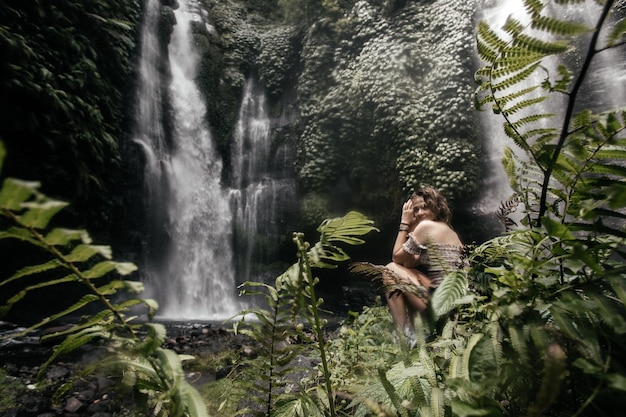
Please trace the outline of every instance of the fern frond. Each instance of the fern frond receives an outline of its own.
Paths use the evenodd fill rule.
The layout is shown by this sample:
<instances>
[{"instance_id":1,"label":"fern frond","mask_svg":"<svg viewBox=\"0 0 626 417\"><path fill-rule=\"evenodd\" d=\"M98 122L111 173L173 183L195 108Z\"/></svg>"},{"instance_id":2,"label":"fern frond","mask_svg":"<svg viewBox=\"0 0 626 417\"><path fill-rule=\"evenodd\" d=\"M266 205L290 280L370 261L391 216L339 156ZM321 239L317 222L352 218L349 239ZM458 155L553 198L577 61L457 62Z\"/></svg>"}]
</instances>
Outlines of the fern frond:
<instances>
[{"instance_id":1,"label":"fern frond","mask_svg":"<svg viewBox=\"0 0 626 417\"><path fill-rule=\"evenodd\" d=\"M502 28L504 31L514 37L520 34L525 29L525 25L519 20L513 17L513 15L509 15L506 20Z\"/></svg>"},{"instance_id":2,"label":"fern frond","mask_svg":"<svg viewBox=\"0 0 626 417\"><path fill-rule=\"evenodd\" d=\"M468 284L467 271L459 270L448 275L433 294L431 302L436 315L441 316L448 313L458 306L460 301L464 298L467 293Z\"/></svg>"},{"instance_id":3,"label":"fern frond","mask_svg":"<svg viewBox=\"0 0 626 417\"><path fill-rule=\"evenodd\" d=\"M544 55L515 48L508 48L501 52L501 56L494 61L493 67L489 74L491 80L497 80L512 74L520 72L525 69L539 63L544 57Z\"/></svg>"},{"instance_id":4,"label":"fern frond","mask_svg":"<svg viewBox=\"0 0 626 417\"><path fill-rule=\"evenodd\" d=\"M549 147L558 137L557 131L552 128L543 128L539 129L532 129L526 132L522 136L522 138L529 143L533 144L530 146L531 154L540 155L543 148ZM539 160L536 162L540 162Z\"/></svg>"},{"instance_id":5,"label":"fern frond","mask_svg":"<svg viewBox=\"0 0 626 417\"><path fill-rule=\"evenodd\" d=\"M182 380L179 388L180 392L180 397L184 400L180 403L184 405L184 409L189 417L209 417L206 406L203 399L197 390L192 386L185 380Z\"/></svg>"},{"instance_id":6,"label":"fern frond","mask_svg":"<svg viewBox=\"0 0 626 417\"><path fill-rule=\"evenodd\" d=\"M490 28L487 22L481 21L478 23L477 34L477 39L482 45L483 50L479 52L480 58L492 63L499 54L499 52L507 46L508 42L500 38L498 34Z\"/></svg>"},{"instance_id":7,"label":"fern frond","mask_svg":"<svg viewBox=\"0 0 626 417\"><path fill-rule=\"evenodd\" d=\"M19 212L23 209L22 204L28 200L39 191L37 191L41 184L38 182L30 181L26 181L10 178L6 178L3 182L2 190L0 188L0 208L8 211Z\"/></svg>"},{"instance_id":8,"label":"fern frond","mask_svg":"<svg viewBox=\"0 0 626 417\"><path fill-rule=\"evenodd\" d=\"M430 402L430 409L432 417L446 417L445 409L446 403L446 398L443 390L437 387L433 387L431 391Z\"/></svg>"},{"instance_id":9,"label":"fern frond","mask_svg":"<svg viewBox=\"0 0 626 417\"><path fill-rule=\"evenodd\" d=\"M73 263L77 263L84 262L90 259L95 255L99 255L107 259L111 259L112 255L112 251L110 246L96 245L80 244L75 247L65 258L67 262Z\"/></svg>"},{"instance_id":10,"label":"fern frond","mask_svg":"<svg viewBox=\"0 0 626 417\"><path fill-rule=\"evenodd\" d=\"M536 90L538 86L533 86L517 91L511 93L503 97L499 97L496 101L499 106L503 107L510 102L515 100L532 92ZM527 119L532 116L524 118ZM515 127L515 125L512 126Z\"/></svg>"},{"instance_id":11,"label":"fern frond","mask_svg":"<svg viewBox=\"0 0 626 417\"><path fill-rule=\"evenodd\" d=\"M25 202L20 205L28 210L19 217L20 221L24 226L36 229L42 229L46 228L52 217L64 208L68 206L68 203L54 200L46 200L42 202Z\"/></svg>"},{"instance_id":12,"label":"fern frond","mask_svg":"<svg viewBox=\"0 0 626 417\"><path fill-rule=\"evenodd\" d=\"M536 18L540 13L543 9L544 7L543 3L539 0L524 0L524 7L527 12L532 16L530 17Z\"/></svg>"},{"instance_id":13,"label":"fern frond","mask_svg":"<svg viewBox=\"0 0 626 417\"><path fill-rule=\"evenodd\" d=\"M535 105L541 103L546 100L547 96L539 96L539 97L523 100L518 102L509 108L501 109L502 114L505 116L511 116L520 111L524 109Z\"/></svg>"},{"instance_id":14,"label":"fern frond","mask_svg":"<svg viewBox=\"0 0 626 417\"><path fill-rule=\"evenodd\" d=\"M579 35L587 33L592 30L585 25L576 22L566 21L542 15L540 15L533 18L531 22L531 27L535 29L558 35L569 36Z\"/></svg>"},{"instance_id":15,"label":"fern frond","mask_svg":"<svg viewBox=\"0 0 626 417\"><path fill-rule=\"evenodd\" d=\"M517 226L517 223L510 218L510 215L516 211L519 205L519 197L515 194L508 198L506 202L501 202L500 206L496 212L497 217L498 217L505 227L507 231Z\"/></svg>"},{"instance_id":16,"label":"fern frond","mask_svg":"<svg viewBox=\"0 0 626 417\"><path fill-rule=\"evenodd\" d=\"M71 334L63 340L60 344L56 345L51 356L41 365L37 375L37 379L40 380L49 366L59 356L73 351L91 342L97 338L102 339L106 339L110 333L102 326L92 326L76 333Z\"/></svg>"},{"instance_id":17,"label":"fern frond","mask_svg":"<svg viewBox=\"0 0 626 417\"><path fill-rule=\"evenodd\" d=\"M470 336L466 346L462 354L462 377L467 380L471 380L470 372L471 368L470 363L473 349L477 346L479 342L483 337L484 335L480 333L475 333Z\"/></svg>"},{"instance_id":18,"label":"fern frond","mask_svg":"<svg viewBox=\"0 0 626 417\"><path fill-rule=\"evenodd\" d=\"M367 278L372 280L377 279L382 279L382 273L388 269L381 265L376 265L369 262L353 262L348 265L348 271L353 274L363 276Z\"/></svg>"},{"instance_id":19,"label":"fern frond","mask_svg":"<svg viewBox=\"0 0 626 417\"><path fill-rule=\"evenodd\" d=\"M88 279L100 278L112 271L116 270L117 262L111 261L104 261L98 263L88 270L83 272L83 276ZM118 288L123 288L123 286Z\"/></svg>"},{"instance_id":20,"label":"fern frond","mask_svg":"<svg viewBox=\"0 0 626 417\"><path fill-rule=\"evenodd\" d=\"M522 70L514 73L511 75L507 73L508 78L503 79L497 83L492 84L492 91L502 91L522 82L530 77L540 65L540 62L536 62L526 67Z\"/></svg>"},{"instance_id":21,"label":"fern frond","mask_svg":"<svg viewBox=\"0 0 626 417\"><path fill-rule=\"evenodd\" d=\"M626 18L621 18L623 19L618 20L612 28L608 35L607 39L607 43L608 47L616 45L619 42L623 42L626 35Z\"/></svg>"},{"instance_id":22,"label":"fern frond","mask_svg":"<svg viewBox=\"0 0 626 417\"><path fill-rule=\"evenodd\" d=\"M159 347L163 345L166 337L166 330L165 326L159 323L146 323L145 328L147 332L145 337L143 341L133 347L132 352L135 353L148 356L155 352Z\"/></svg>"},{"instance_id":23,"label":"fern frond","mask_svg":"<svg viewBox=\"0 0 626 417\"><path fill-rule=\"evenodd\" d=\"M432 357L428 353L424 344L422 344L419 349L418 353L419 363L423 369L422 377L424 377L428 383L429 387L432 389L437 387L437 369Z\"/></svg>"},{"instance_id":24,"label":"fern frond","mask_svg":"<svg viewBox=\"0 0 626 417\"><path fill-rule=\"evenodd\" d=\"M26 242L32 245L40 248L44 248L46 247L45 243L41 242L38 238L34 237L30 231L21 227L13 227L13 226L4 230L0 230L0 239L17 239L21 241Z\"/></svg>"},{"instance_id":25,"label":"fern frond","mask_svg":"<svg viewBox=\"0 0 626 417\"><path fill-rule=\"evenodd\" d=\"M626 160L626 150L622 147L616 147L608 145L600 149L594 153L594 158L599 159Z\"/></svg>"},{"instance_id":26,"label":"fern frond","mask_svg":"<svg viewBox=\"0 0 626 417\"><path fill-rule=\"evenodd\" d=\"M40 283L28 286L22 289L9 298L4 306L3 305L0 311L4 313L10 310L15 304L23 299L29 293L34 290L49 287L53 287L57 285L77 281L77 276L71 274L64 277L52 280L45 281ZM31 331L32 329L40 327L45 324L52 319L47 318L45 323L41 322L35 327L29 327L28 330Z\"/></svg>"},{"instance_id":27,"label":"fern frond","mask_svg":"<svg viewBox=\"0 0 626 417\"><path fill-rule=\"evenodd\" d=\"M562 348L554 342L548 349L545 355L543 374L540 389L534 401L530 406L526 415L529 417L541 417L545 412L554 402L559 394L562 381L565 377L567 372L566 355Z\"/></svg>"},{"instance_id":28,"label":"fern frond","mask_svg":"<svg viewBox=\"0 0 626 417\"><path fill-rule=\"evenodd\" d=\"M553 55L566 52L570 47L569 43L565 41L548 41L527 35L521 34L515 38L512 43L513 47L517 47L525 49L532 52L540 53L546 55Z\"/></svg>"},{"instance_id":29,"label":"fern frond","mask_svg":"<svg viewBox=\"0 0 626 417\"><path fill-rule=\"evenodd\" d=\"M54 259L49 261L42 264L29 266L23 268L18 271L10 277L0 283L0 287L21 278L55 269L63 265L58 259Z\"/></svg>"},{"instance_id":30,"label":"fern frond","mask_svg":"<svg viewBox=\"0 0 626 417\"><path fill-rule=\"evenodd\" d=\"M88 318L83 322L74 325L64 330L43 335L41 338L42 341L47 341L53 339L57 339L61 337L66 336L70 334L77 333L88 328L93 326L100 325L105 326L111 323L112 319L112 311L104 310Z\"/></svg>"},{"instance_id":31,"label":"fern frond","mask_svg":"<svg viewBox=\"0 0 626 417\"><path fill-rule=\"evenodd\" d=\"M604 163L598 163L592 165L589 170L590 173L597 174L603 174L615 177L616 178L626 178L626 166L616 165L618 164Z\"/></svg>"},{"instance_id":32,"label":"fern frond","mask_svg":"<svg viewBox=\"0 0 626 417\"><path fill-rule=\"evenodd\" d=\"M90 238L88 232L84 230L79 230L59 228L55 228L47 234L44 238L45 242L52 246L65 246L74 241L80 241L81 243L88 244L92 243Z\"/></svg>"},{"instance_id":33,"label":"fern frond","mask_svg":"<svg viewBox=\"0 0 626 417\"><path fill-rule=\"evenodd\" d=\"M529 325L525 325L520 328L518 326L511 323L507 329L511 345L516 353L521 359L523 361L527 361L529 357L528 354L528 348L525 341L529 339L528 326Z\"/></svg>"},{"instance_id":34,"label":"fern frond","mask_svg":"<svg viewBox=\"0 0 626 417\"><path fill-rule=\"evenodd\" d=\"M477 47L478 54L481 59L487 62L494 62L497 58L500 52L491 48L490 45L485 42L480 38L478 38L476 43Z\"/></svg>"},{"instance_id":35,"label":"fern frond","mask_svg":"<svg viewBox=\"0 0 626 417\"><path fill-rule=\"evenodd\" d=\"M118 304L112 305L113 311L121 312L126 311L131 308L141 305L147 308L147 316L151 321L154 317L158 309L158 303L154 299L136 298L130 298L125 300Z\"/></svg>"},{"instance_id":36,"label":"fern frond","mask_svg":"<svg viewBox=\"0 0 626 417\"><path fill-rule=\"evenodd\" d=\"M387 378L386 372L383 368L378 370L378 375L382 385L391 401L394 407L400 416L404 417L408 417L408 413L406 409L402 404L402 401L395 388Z\"/></svg>"},{"instance_id":37,"label":"fern frond","mask_svg":"<svg viewBox=\"0 0 626 417\"><path fill-rule=\"evenodd\" d=\"M590 109L585 109L575 114L572 119L572 126L574 130L578 130L592 125L592 117L593 115Z\"/></svg>"},{"instance_id":38,"label":"fern frond","mask_svg":"<svg viewBox=\"0 0 626 417\"><path fill-rule=\"evenodd\" d=\"M352 245L359 245L366 242L358 236L366 235L373 231L380 231L373 224L374 222L359 212L351 211L344 216L326 220L316 229L321 233L320 242L339 243L344 243Z\"/></svg>"}]
</instances>

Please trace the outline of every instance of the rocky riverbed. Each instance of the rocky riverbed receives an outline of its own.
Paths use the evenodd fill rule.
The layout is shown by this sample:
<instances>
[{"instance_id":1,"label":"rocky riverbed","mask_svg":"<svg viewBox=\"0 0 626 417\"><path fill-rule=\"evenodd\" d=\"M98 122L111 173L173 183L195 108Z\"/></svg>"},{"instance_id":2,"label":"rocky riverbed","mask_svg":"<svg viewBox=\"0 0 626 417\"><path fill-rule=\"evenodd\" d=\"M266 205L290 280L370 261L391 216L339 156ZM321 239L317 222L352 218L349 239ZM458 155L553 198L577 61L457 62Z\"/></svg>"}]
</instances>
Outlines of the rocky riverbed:
<instances>
[{"instance_id":1,"label":"rocky riverbed","mask_svg":"<svg viewBox=\"0 0 626 417\"><path fill-rule=\"evenodd\" d=\"M53 402L53 395L60 386L75 378L81 365L98 354L97 347L90 346L82 348L68 356L62 356L47 369L42 380L37 383L36 378L41 366L51 355L53 346L40 343L39 335L0 340L0 417L112 417L116 415L124 415L123 410L133 408L132 399L122 396L114 389L116 381L104 375L77 378L70 389L57 400ZM253 354L254 349L244 336L235 334L226 327L215 323L167 323L168 335L163 347L181 353L188 354L203 358L229 350L237 351L245 355ZM231 366L226 363L219 369L188 371L185 376L192 384L197 386L227 375ZM0 322L0 334L15 330L16 326L9 323Z\"/></svg>"}]
</instances>

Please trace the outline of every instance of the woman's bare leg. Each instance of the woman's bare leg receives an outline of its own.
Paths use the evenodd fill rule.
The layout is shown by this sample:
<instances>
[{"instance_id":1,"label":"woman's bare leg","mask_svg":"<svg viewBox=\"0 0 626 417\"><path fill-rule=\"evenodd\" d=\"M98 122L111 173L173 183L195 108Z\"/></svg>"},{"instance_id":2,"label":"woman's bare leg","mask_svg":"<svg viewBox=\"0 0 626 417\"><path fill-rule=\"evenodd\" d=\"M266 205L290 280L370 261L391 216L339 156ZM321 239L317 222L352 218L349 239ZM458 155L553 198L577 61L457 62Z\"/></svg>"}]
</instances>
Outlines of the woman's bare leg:
<instances>
[{"instance_id":1,"label":"woman's bare leg","mask_svg":"<svg viewBox=\"0 0 626 417\"><path fill-rule=\"evenodd\" d=\"M411 293L403 293L398 290L386 291L386 298L395 327L403 332L407 324L409 316L425 311L427 307L427 300ZM429 280L427 276L421 272L411 268L407 268L401 265L391 262L386 267L390 270L399 278L413 284L423 286L422 282L428 286ZM393 277L383 274L383 281L384 285L391 285L399 282Z\"/></svg>"},{"instance_id":2,"label":"woman's bare leg","mask_svg":"<svg viewBox=\"0 0 626 417\"><path fill-rule=\"evenodd\" d=\"M407 322L407 314L405 300L403 295L400 291L396 290L394 291L390 291L385 294L392 319L393 319L395 328L402 330L405 326Z\"/></svg>"}]
</instances>

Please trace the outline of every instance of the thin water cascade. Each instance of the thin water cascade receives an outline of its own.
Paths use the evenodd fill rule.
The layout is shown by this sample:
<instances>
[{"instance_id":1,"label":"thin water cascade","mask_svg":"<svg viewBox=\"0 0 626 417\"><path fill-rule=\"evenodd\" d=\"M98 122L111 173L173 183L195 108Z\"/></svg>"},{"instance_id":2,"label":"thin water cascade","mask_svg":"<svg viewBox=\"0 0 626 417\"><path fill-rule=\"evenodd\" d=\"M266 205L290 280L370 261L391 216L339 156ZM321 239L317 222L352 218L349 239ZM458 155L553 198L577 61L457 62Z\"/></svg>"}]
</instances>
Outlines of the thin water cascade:
<instances>
[{"instance_id":1,"label":"thin water cascade","mask_svg":"<svg viewBox=\"0 0 626 417\"><path fill-rule=\"evenodd\" d=\"M263 280L259 271L253 271L253 266L271 261L271 247L275 242L280 229L277 223L280 216L294 202L295 188L294 176L290 169L292 160L286 145L282 145L272 150L271 133L272 122L270 118L267 100L264 90L254 77L250 77L245 83L242 100L236 125L232 150L232 186L230 200L235 223L237 263L236 268L238 276L241 280Z\"/></svg>"},{"instance_id":2,"label":"thin water cascade","mask_svg":"<svg viewBox=\"0 0 626 417\"><path fill-rule=\"evenodd\" d=\"M147 0L142 38L140 89L136 140L145 151L147 163L145 177L149 210L163 213L163 223L148 226L163 229L168 242L147 241L146 245L163 245L166 249L161 252L155 251L159 259L147 259L142 278L148 294L160 303L158 315L165 319L223 319L235 315L241 308L235 292L232 240L232 218L228 202L228 193L220 184L222 164L214 147L213 139L204 119L206 108L195 81L198 56L193 47L190 24L194 20L202 19L196 2L189 0L179 0L180 7L175 10L176 21L168 49L171 80L166 92L161 81L162 71L157 70L160 60L164 59L159 52L157 36L160 0ZM167 95L170 101L170 146L166 146L164 114L161 101Z\"/></svg>"}]
</instances>

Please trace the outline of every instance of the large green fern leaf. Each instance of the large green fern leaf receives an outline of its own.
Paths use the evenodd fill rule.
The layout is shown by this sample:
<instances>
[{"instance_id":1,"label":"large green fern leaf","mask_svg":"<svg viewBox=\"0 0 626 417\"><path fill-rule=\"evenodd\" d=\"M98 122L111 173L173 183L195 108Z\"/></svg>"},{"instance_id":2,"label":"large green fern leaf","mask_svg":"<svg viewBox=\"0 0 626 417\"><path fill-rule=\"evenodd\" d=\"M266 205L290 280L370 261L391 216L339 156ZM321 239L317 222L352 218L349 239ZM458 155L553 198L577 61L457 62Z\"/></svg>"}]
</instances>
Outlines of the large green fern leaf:
<instances>
[{"instance_id":1,"label":"large green fern leaf","mask_svg":"<svg viewBox=\"0 0 626 417\"><path fill-rule=\"evenodd\" d=\"M447 314L455 308L461 303L465 303L469 301L464 299L467 292L468 285L467 272L460 270L449 274L443 281L434 293L431 302L434 310L438 317Z\"/></svg>"}]
</instances>

